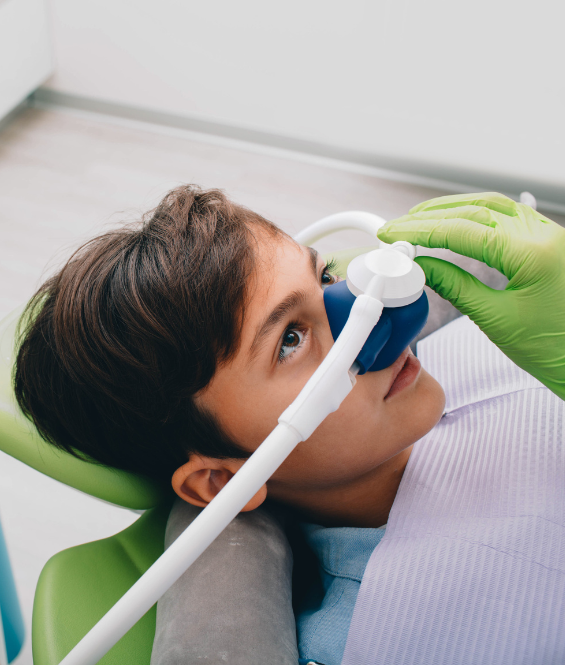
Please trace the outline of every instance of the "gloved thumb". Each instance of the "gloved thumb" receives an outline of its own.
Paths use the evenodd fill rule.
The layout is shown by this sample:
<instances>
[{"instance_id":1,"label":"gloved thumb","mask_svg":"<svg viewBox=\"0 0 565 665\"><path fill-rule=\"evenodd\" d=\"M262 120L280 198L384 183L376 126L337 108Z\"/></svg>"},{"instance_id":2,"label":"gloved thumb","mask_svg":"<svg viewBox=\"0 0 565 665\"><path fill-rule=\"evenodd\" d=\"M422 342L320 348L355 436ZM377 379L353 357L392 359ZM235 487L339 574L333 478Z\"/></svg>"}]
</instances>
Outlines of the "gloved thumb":
<instances>
[{"instance_id":1,"label":"gloved thumb","mask_svg":"<svg viewBox=\"0 0 565 665\"><path fill-rule=\"evenodd\" d=\"M487 286L478 279L458 266L443 260L426 256L414 259L422 268L426 276L426 284L442 297L447 300L462 313L478 323L477 319L482 319L492 301L497 299L500 292Z\"/></svg>"}]
</instances>

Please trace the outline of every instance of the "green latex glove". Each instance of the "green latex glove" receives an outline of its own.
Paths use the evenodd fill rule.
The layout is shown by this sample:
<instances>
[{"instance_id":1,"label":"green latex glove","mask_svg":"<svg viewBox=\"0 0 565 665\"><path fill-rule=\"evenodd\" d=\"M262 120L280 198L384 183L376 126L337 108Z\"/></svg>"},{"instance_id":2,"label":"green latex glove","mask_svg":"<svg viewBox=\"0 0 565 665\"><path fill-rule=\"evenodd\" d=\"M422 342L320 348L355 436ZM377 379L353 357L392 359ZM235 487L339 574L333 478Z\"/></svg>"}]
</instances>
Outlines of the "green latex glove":
<instances>
[{"instance_id":1,"label":"green latex glove","mask_svg":"<svg viewBox=\"0 0 565 665\"><path fill-rule=\"evenodd\" d=\"M510 281L504 290L494 290L454 264L431 257L419 257L415 259L425 272L427 285L473 320L502 351L518 365L535 377L561 398L565 400L565 229L529 207L496 193L484 193L441 197L423 203L410 210L409 214L390 222L378 231L378 238L388 243L404 240L414 244L432 248L445 248L483 262L503 273Z\"/></svg>"}]
</instances>

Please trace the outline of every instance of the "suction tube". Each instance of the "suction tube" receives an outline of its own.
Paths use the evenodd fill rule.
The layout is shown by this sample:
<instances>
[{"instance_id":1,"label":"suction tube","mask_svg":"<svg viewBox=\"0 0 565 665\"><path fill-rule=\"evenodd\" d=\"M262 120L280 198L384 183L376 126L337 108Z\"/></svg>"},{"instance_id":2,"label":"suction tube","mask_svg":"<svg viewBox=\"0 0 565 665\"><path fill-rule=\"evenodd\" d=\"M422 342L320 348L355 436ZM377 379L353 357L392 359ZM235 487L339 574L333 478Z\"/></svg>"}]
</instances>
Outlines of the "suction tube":
<instances>
[{"instance_id":1,"label":"suction tube","mask_svg":"<svg viewBox=\"0 0 565 665\"><path fill-rule=\"evenodd\" d=\"M362 278L354 276L355 288L363 291L351 302L346 319L332 348L291 405L281 414L278 425L229 482L181 535L72 650L59 665L95 665L104 655L155 603L203 552L268 480L298 444L309 437L324 419L338 408L355 384L355 375L360 368L357 359L380 318L384 307L383 300L407 296L414 301L419 300L423 285L421 269L399 251L384 249L368 254L363 266L368 269ZM418 280L413 280L407 288L407 277L414 271L420 271L421 292L413 292ZM318 222L316 232L320 238L335 229L335 220L327 224L334 227L325 231ZM339 219L340 228L356 227L353 223L356 213L352 213L353 222L348 227L343 216ZM404 296L398 296L398 286L404 279Z\"/></svg>"}]
</instances>

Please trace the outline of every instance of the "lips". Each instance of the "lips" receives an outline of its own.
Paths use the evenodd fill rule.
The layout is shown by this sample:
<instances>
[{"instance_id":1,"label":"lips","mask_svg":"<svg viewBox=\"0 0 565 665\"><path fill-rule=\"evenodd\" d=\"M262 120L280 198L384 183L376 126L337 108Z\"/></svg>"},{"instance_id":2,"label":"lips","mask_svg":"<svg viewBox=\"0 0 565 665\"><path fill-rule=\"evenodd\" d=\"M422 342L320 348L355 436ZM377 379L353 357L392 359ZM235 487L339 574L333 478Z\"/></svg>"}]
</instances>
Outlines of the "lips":
<instances>
[{"instance_id":1,"label":"lips","mask_svg":"<svg viewBox=\"0 0 565 665\"><path fill-rule=\"evenodd\" d=\"M412 353L408 347L395 362L391 367L393 371L393 377L387 393L384 398L385 401L389 399L414 383L420 373L421 367L421 363Z\"/></svg>"}]
</instances>

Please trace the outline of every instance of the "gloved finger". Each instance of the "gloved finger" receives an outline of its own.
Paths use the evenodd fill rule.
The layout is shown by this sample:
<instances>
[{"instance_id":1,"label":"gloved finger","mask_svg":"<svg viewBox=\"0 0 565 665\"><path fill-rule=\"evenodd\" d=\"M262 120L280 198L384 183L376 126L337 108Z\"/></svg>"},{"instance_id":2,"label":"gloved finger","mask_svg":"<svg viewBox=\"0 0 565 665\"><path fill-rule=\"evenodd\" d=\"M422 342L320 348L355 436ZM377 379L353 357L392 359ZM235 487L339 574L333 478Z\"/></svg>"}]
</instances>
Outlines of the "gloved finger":
<instances>
[{"instance_id":1,"label":"gloved finger","mask_svg":"<svg viewBox=\"0 0 565 665\"><path fill-rule=\"evenodd\" d=\"M426 276L426 284L442 297L448 301L461 312L469 317L480 325L489 319L492 302L497 300L503 292L490 288L468 272L450 262L432 257L418 257L414 260L422 267Z\"/></svg>"},{"instance_id":2,"label":"gloved finger","mask_svg":"<svg viewBox=\"0 0 565 665\"><path fill-rule=\"evenodd\" d=\"M379 229L378 234L379 239L391 244L401 240L426 247L448 249L462 255L481 261L505 274L510 280L513 274L507 274L503 258L503 241L495 228L463 219L450 219L438 220L434 218L427 220L406 221L401 223L389 224Z\"/></svg>"},{"instance_id":3,"label":"gloved finger","mask_svg":"<svg viewBox=\"0 0 565 665\"><path fill-rule=\"evenodd\" d=\"M382 229L381 233L386 233L392 226L412 222L439 219L466 219L481 224L501 229L506 233L516 238L520 236L526 239L531 236L536 237L545 229L550 226L555 226L557 224L526 205L517 203L518 216L511 217L481 206L466 206L428 211L423 211L407 214L403 216L389 221Z\"/></svg>"},{"instance_id":4,"label":"gloved finger","mask_svg":"<svg viewBox=\"0 0 565 665\"><path fill-rule=\"evenodd\" d=\"M412 212L401 217L391 220L382 228L387 229L393 224L400 224L412 221L425 220L458 219L464 219L488 226L495 227L504 221L505 217L499 213L485 207L469 205L455 208L450 208L427 211Z\"/></svg>"},{"instance_id":5,"label":"gloved finger","mask_svg":"<svg viewBox=\"0 0 565 665\"><path fill-rule=\"evenodd\" d=\"M536 210L525 204L519 204L525 215L530 216L536 219L541 223L553 225L557 223L542 214Z\"/></svg>"},{"instance_id":6,"label":"gloved finger","mask_svg":"<svg viewBox=\"0 0 565 665\"><path fill-rule=\"evenodd\" d=\"M485 193L477 193L454 195L439 197L426 201L414 207L409 211L411 214L416 212L436 210L466 206L480 206L510 216L517 216L517 203L511 199L499 193L493 192L487 192Z\"/></svg>"}]
</instances>

